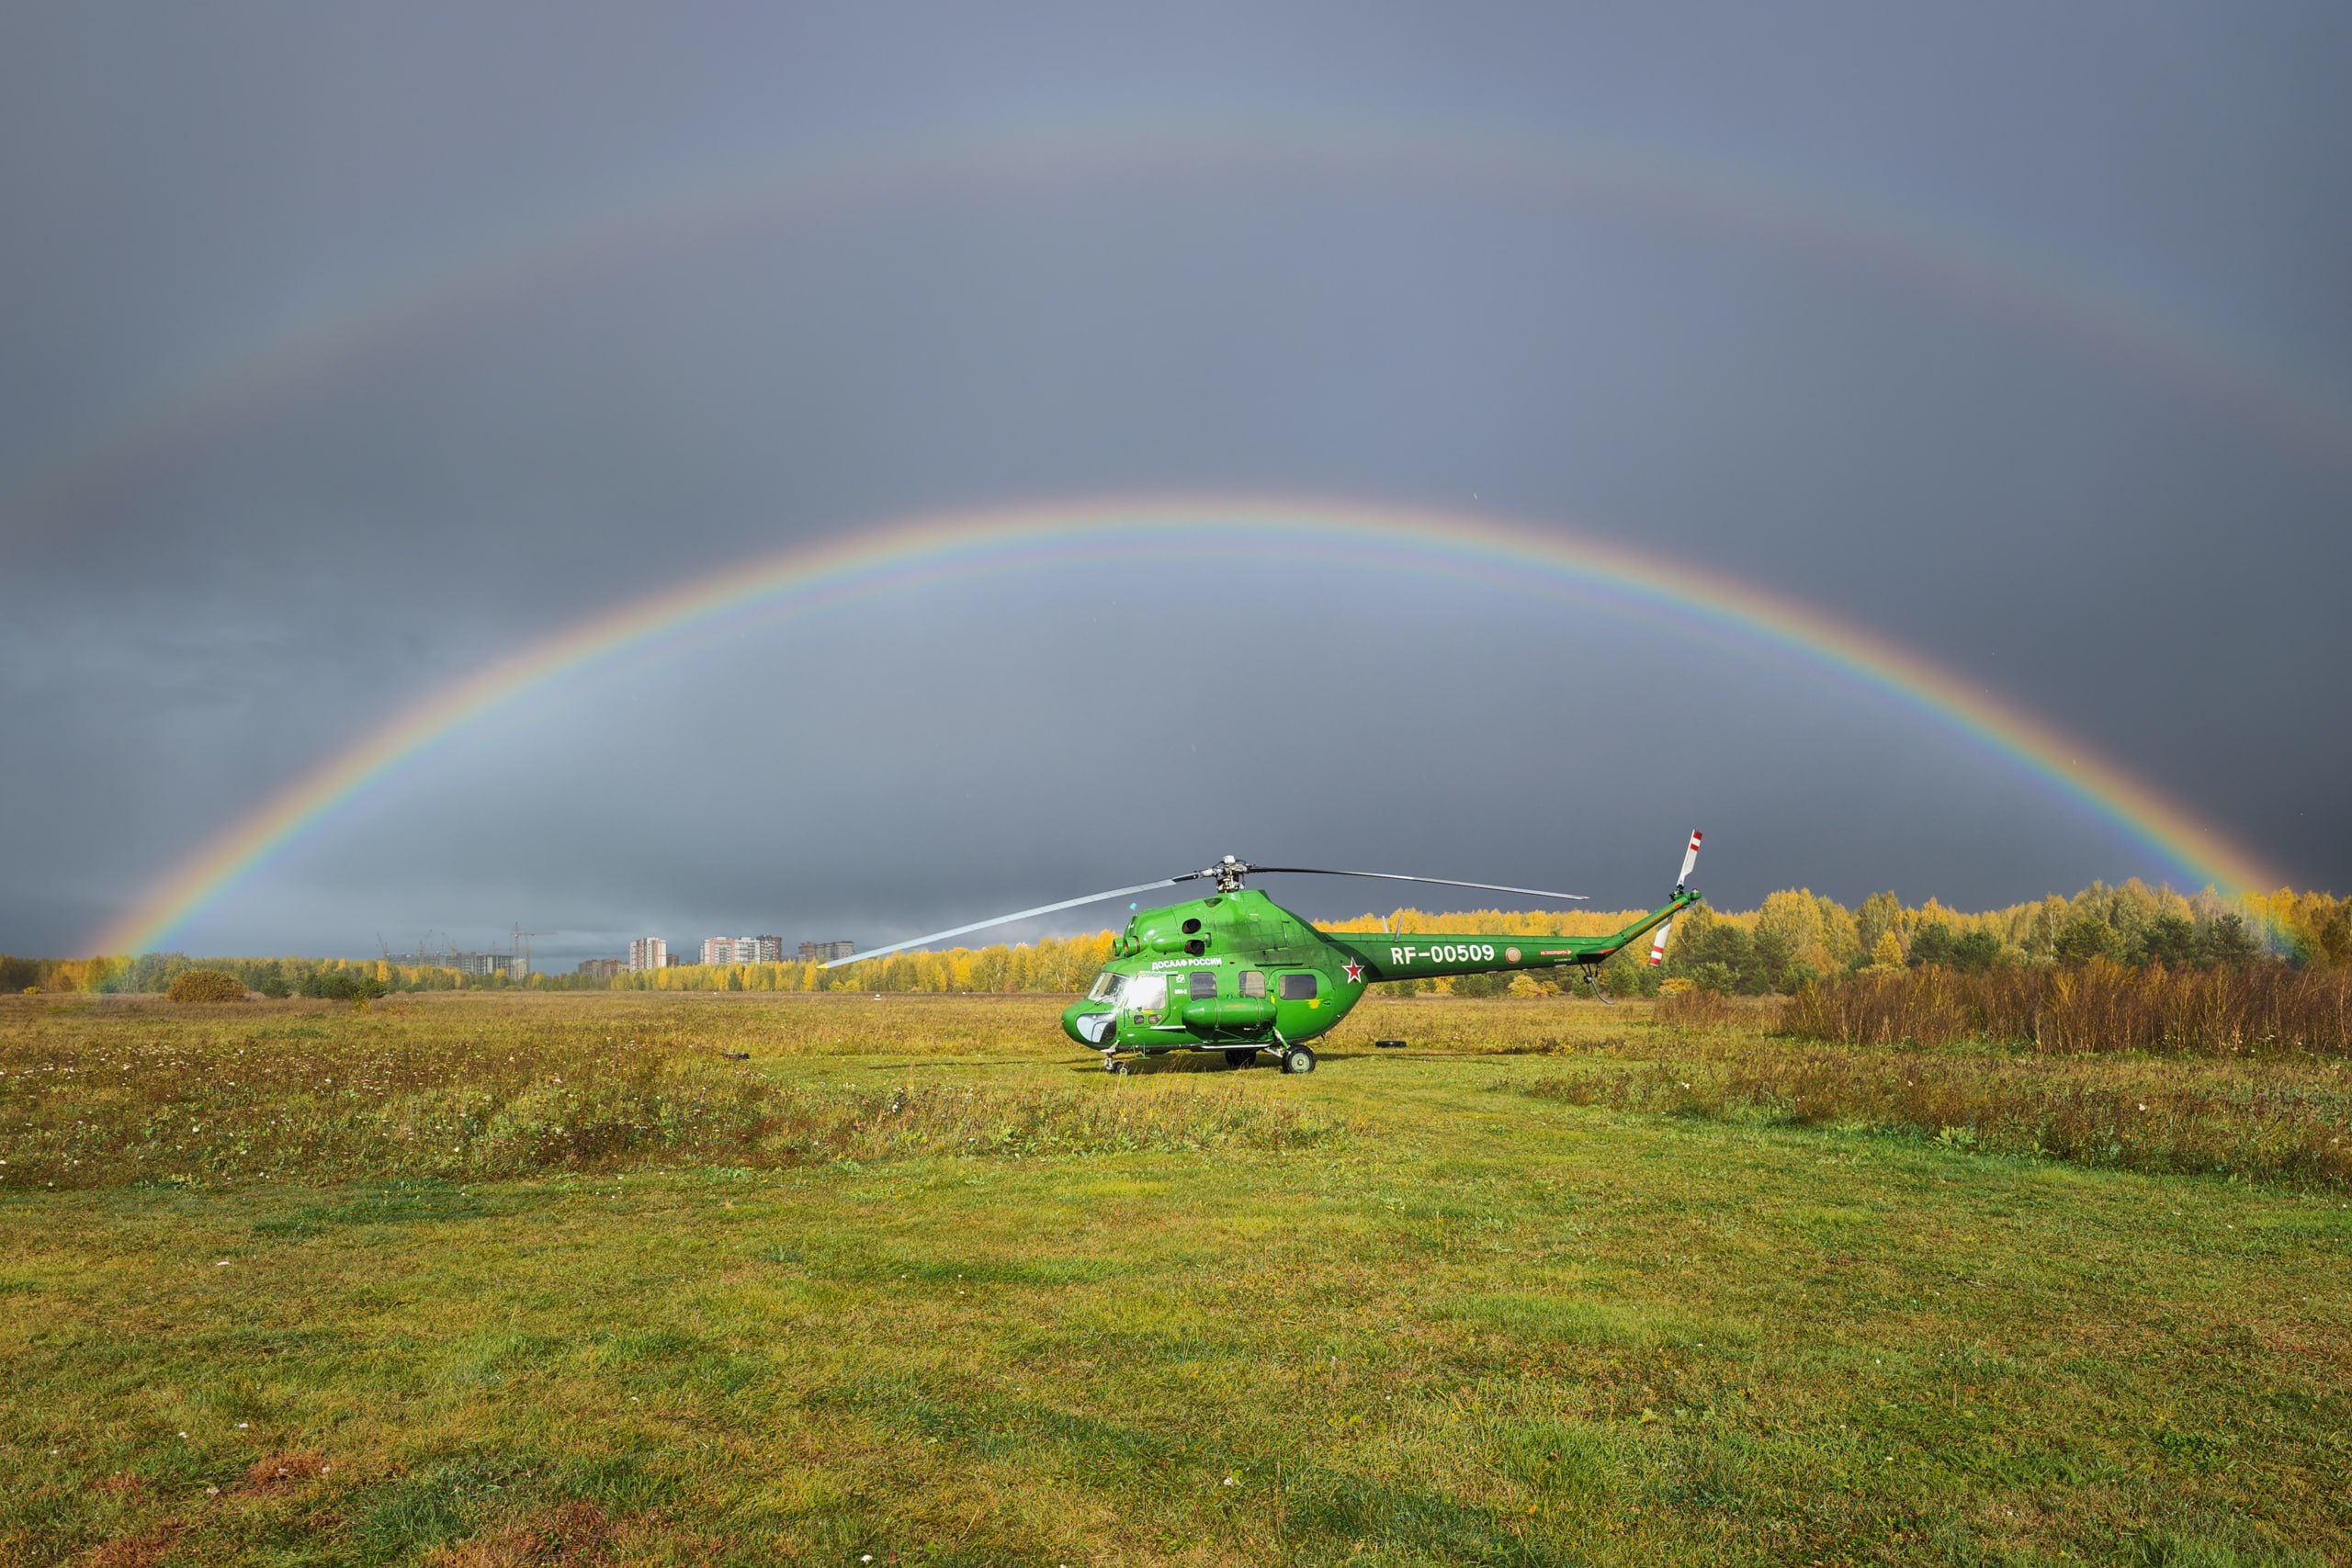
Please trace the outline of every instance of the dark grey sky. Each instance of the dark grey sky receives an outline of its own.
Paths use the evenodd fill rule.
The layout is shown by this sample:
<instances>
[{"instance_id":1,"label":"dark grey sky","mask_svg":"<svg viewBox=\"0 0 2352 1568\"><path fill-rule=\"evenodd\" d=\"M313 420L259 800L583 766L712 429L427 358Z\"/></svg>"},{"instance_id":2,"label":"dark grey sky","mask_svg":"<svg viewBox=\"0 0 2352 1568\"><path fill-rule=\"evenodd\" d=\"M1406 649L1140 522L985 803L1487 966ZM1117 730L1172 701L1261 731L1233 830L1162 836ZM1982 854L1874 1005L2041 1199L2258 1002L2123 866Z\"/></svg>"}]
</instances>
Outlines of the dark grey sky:
<instances>
[{"instance_id":1,"label":"dark grey sky","mask_svg":"<svg viewBox=\"0 0 2352 1568\"><path fill-rule=\"evenodd\" d=\"M0 17L0 950L74 951L157 878L315 761L480 664L648 590L911 513L1108 491L1275 490L1612 531L1891 636L2083 737L2308 886L2352 886L2352 728L2341 720L2352 499L2352 17L2336 6L2187 7L1184 7L1143 19L1099 8L14 6ZM194 951L353 952L531 925L565 958L644 933L889 937L1196 865L1221 852L1577 887L1615 906L1657 895L1691 824L1710 831L1701 885L1733 905L1783 885L1982 905L2170 868L2158 854L1914 709L1750 646L1485 584L1226 552L1187 565L1080 564L879 597L549 689L411 762L288 846L177 937ZM1360 892L1291 886L1310 914L1361 909Z\"/></svg>"}]
</instances>

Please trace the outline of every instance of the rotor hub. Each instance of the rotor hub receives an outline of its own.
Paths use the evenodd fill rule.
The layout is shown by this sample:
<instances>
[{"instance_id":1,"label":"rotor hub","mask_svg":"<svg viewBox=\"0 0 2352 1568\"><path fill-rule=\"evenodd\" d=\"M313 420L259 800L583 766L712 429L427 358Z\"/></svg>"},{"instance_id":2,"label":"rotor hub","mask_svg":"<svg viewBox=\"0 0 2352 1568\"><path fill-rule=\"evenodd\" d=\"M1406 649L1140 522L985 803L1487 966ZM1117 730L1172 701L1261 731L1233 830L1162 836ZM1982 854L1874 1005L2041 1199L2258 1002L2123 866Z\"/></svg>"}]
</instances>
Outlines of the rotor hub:
<instances>
[{"instance_id":1,"label":"rotor hub","mask_svg":"<svg viewBox=\"0 0 2352 1568\"><path fill-rule=\"evenodd\" d=\"M1248 863L1227 854L1203 874L1213 878L1217 891L1222 895L1240 891L1244 885L1244 879L1252 868Z\"/></svg>"}]
</instances>

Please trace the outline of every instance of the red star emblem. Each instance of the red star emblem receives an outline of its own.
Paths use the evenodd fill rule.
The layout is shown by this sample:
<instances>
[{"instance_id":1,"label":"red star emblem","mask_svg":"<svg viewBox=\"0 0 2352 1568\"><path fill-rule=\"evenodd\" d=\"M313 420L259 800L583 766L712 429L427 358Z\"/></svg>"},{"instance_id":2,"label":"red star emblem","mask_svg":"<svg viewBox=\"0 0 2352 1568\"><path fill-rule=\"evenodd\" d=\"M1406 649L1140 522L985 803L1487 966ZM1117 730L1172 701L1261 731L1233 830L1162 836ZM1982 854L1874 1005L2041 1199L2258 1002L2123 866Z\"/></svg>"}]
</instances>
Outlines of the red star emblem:
<instances>
[{"instance_id":1,"label":"red star emblem","mask_svg":"<svg viewBox=\"0 0 2352 1568\"><path fill-rule=\"evenodd\" d=\"M1363 964L1356 962L1350 962L1345 966L1346 976L1350 983L1356 983L1361 981L1363 974Z\"/></svg>"}]
</instances>

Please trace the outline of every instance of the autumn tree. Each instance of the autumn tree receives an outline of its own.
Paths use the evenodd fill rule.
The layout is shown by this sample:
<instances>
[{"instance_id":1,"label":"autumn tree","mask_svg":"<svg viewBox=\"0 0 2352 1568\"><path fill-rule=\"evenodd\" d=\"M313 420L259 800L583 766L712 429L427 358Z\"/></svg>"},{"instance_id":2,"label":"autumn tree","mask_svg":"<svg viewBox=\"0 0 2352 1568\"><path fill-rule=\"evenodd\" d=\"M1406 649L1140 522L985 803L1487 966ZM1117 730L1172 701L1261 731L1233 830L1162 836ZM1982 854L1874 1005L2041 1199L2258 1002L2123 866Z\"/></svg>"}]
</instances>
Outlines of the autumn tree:
<instances>
[{"instance_id":1,"label":"autumn tree","mask_svg":"<svg viewBox=\"0 0 2352 1568\"><path fill-rule=\"evenodd\" d=\"M2167 910L2156 916L2141 932L2135 957L2143 964L2177 966L2192 964L2196 956L2198 935L2194 921L2181 915Z\"/></svg>"},{"instance_id":2,"label":"autumn tree","mask_svg":"<svg viewBox=\"0 0 2352 1568\"><path fill-rule=\"evenodd\" d=\"M2058 932L2053 947L2054 955L2063 963L2084 963L2095 959L2120 960L2124 951L2123 940L2115 928L2097 914L2086 913L2075 916Z\"/></svg>"},{"instance_id":3,"label":"autumn tree","mask_svg":"<svg viewBox=\"0 0 2352 1568\"><path fill-rule=\"evenodd\" d=\"M1921 924L1912 934L1906 960L1912 967L1932 964L1948 965L1951 961L1954 935L1951 926L1941 919Z\"/></svg>"},{"instance_id":4,"label":"autumn tree","mask_svg":"<svg viewBox=\"0 0 2352 1568\"><path fill-rule=\"evenodd\" d=\"M203 1003L243 1001L246 996L245 987L235 976L222 970L209 968L188 968L181 972L171 981L167 994L170 1000L176 1002Z\"/></svg>"},{"instance_id":5,"label":"autumn tree","mask_svg":"<svg viewBox=\"0 0 2352 1568\"><path fill-rule=\"evenodd\" d=\"M2241 966L2255 963L2263 956L2261 946L2250 931L2243 916L2232 910L2219 916L2200 932L2199 955L2204 962L2227 966Z\"/></svg>"},{"instance_id":6,"label":"autumn tree","mask_svg":"<svg viewBox=\"0 0 2352 1568\"><path fill-rule=\"evenodd\" d=\"M1990 969L2000 964L2003 949L2001 939L1991 930L1980 927L1963 933L1951 942L1948 961L1952 967L1962 972L1974 973Z\"/></svg>"},{"instance_id":7,"label":"autumn tree","mask_svg":"<svg viewBox=\"0 0 2352 1568\"><path fill-rule=\"evenodd\" d=\"M1875 963L1882 937L1896 931L1902 921L1903 908L1900 898L1891 891L1873 894L1865 898L1855 913L1858 949L1871 953Z\"/></svg>"}]
</instances>

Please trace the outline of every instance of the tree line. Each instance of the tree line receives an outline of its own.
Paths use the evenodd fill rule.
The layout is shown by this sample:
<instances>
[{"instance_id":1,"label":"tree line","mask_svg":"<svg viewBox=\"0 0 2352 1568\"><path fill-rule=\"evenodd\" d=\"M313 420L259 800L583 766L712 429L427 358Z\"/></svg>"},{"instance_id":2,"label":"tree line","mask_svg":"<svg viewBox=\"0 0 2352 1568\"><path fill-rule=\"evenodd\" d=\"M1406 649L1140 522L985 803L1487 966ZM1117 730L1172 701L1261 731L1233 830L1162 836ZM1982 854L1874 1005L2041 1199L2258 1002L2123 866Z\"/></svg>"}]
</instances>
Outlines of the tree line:
<instances>
[{"instance_id":1,"label":"tree line","mask_svg":"<svg viewBox=\"0 0 2352 1568\"><path fill-rule=\"evenodd\" d=\"M300 957L191 957L178 953L153 953L131 957L37 959L0 954L0 992L160 993L167 991L174 978L194 968L224 971L264 998L310 997L334 999L368 999L394 992L508 987L513 984L502 976L490 980L442 965L397 964L381 960Z\"/></svg>"},{"instance_id":2,"label":"tree line","mask_svg":"<svg viewBox=\"0 0 2352 1568\"><path fill-rule=\"evenodd\" d=\"M2299 968L2352 966L2352 898L2290 891L2234 897L2152 887L2136 880L1987 911L1961 913L1931 898L1914 907L1887 891L1850 908L1804 888L1773 892L1753 911L1718 911L1702 903L1678 916L1663 971L1646 965L1647 942L1638 942L1600 967L1600 983L1613 995L1652 995L1667 981L1732 994L1793 993L1810 980L1932 965L1965 973L2093 961L2174 969L2278 964ZM1028 943L901 953L831 970L812 963L683 965L598 978L574 975L469 976L441 965L326 958L198 958L176 953L62 960L0 956L0 990L164 992L177 974L195 966L225 970L265 997L300 996L358 999L396 991L473 989L953 993L1082 991L1110 956L1112 931ZM1532 936L1605 934L1631 923L1642 911L1466 911L1438 914L1406 908L1329 923L1325 930L1355 934L1470 931ZM1525 973L1389 984L1386 989L1473 995L1555 993L1577 976Z\"/></svg>"}]
</instances>

